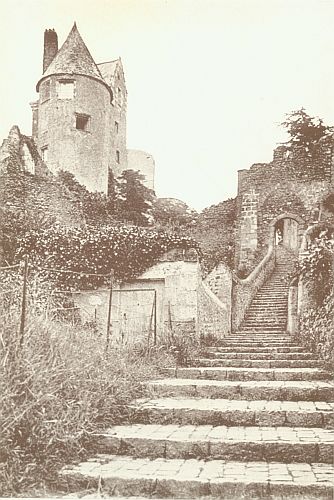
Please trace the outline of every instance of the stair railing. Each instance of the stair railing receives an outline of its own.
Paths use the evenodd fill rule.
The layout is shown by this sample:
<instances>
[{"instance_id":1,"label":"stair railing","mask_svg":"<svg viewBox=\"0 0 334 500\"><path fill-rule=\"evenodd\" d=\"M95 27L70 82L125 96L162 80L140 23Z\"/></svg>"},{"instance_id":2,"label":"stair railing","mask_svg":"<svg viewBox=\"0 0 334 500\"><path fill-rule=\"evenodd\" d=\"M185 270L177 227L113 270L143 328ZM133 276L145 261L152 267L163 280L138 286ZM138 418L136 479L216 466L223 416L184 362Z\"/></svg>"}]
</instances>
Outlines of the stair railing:
<instances>
[{"instance_id":1,"label":"stair railing","mask_svg":"<svg viewBox=\"0 0 334 500\"><path fill-rule=\"evenodd\" d=\"M272 244L270 244L267 252L264 257L247 278L243 279L239 278L234 272L232 276L233 281L232 286L232 332L235 332L239 328L245 317L247 310L256 294L259 289L272 273L275 267L276 255L276 247Z\"/></svg>"}]
</instances>

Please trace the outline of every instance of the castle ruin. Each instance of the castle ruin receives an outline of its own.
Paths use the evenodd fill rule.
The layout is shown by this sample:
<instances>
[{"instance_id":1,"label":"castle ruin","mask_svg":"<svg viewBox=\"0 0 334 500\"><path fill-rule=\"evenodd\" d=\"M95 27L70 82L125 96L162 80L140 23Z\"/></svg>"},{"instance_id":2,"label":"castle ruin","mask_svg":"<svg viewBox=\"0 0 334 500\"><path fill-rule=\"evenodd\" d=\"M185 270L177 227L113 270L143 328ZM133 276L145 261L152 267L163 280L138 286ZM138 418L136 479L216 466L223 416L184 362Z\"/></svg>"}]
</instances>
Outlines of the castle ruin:
<instances>
[{"instance_id":1,"label":"castle ruin","mask_svg":"<svg viewBox=\"0 0 334 500\"><path fill-rule=\"evenodd\" d=\"M37 83L36 89L39 94L39 99L31 104L32 110L32 136L43 160L51 172L55 173L60 170L70 171L88 190L108 193L108 179L111 171L117 177L126 169L139 170L145 177L145 183L149 188L154 189L154 161L152 156L144 152L140 156L133 150L128 151L126 138L127 92L123 68L121 59L96 64L84 42L75 23L66 40L59 50L57 33L53 30L45 30L44 38L43 74Z\"/></svg>"}]
</instances>

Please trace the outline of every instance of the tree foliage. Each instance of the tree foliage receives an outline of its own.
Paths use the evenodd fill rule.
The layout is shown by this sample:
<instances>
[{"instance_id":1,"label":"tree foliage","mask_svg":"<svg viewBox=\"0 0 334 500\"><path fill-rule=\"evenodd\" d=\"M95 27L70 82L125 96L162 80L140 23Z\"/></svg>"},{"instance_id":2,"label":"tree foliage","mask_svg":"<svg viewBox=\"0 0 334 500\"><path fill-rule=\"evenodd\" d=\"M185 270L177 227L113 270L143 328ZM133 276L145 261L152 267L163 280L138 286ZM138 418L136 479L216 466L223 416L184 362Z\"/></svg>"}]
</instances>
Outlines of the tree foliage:
<instances>
[{"instance_id":1,"label":"tree foliage","mask_svg":"<svg viewBox=\"0 0 334 500\"><path fill-rule=\"evenodd\" d=\"M309 246L307 253L297 265L297 275L301 277L310 287L314 292L314 298L317 305L321 305L326 297L331 293L333 287L334 241L334 233L326 230L320 233L318 237L315 237Z\"/></svg>"},{"instance_id":2,"label":"tree foliage","mask_svg":"<svg viewBox=\"0 0 334 500\"><path fill-rule=\"evenodd\" d=\"M61 183L71 194L76 205L82 210L86 224L99 226L117 221L127 222L142 226L147 226L151 221L151 207L154 193L143 184L144 176L137 171L127 170L121 174L119 178L116 179L112 171L109 172L108 185L108 195L97 192L90 192L82 185L78 182L73 174L66 171L59 172L57 178Z\"/></svg>"},{"instance_id":3,"label":"tree foliage","mask_svg":"<svg viewBox=\"0 0 334 500\"><path fill-rule=\"evenodd\" d=\"M334 193L332 192L333 193L329 193L323 201L323 208L331 214L334 214Z\"/></svg>"},{"instance_id":4,"label":"tree foliage","mask_svg":"<svg viewBox=\"0 0 334 500\"><path fill-rule=\"evenodd\" d=\"M185 203L179 200L168 198L158 198L154 200L152 213L155 223L169 228L173 230L177 230L181 228L188 227L196 222L198 215L196 211L192 209Z\"/></svg>"},{"instance_id":5,"label":"tree foliage","mask_svg":"<svg viewBox=\"0 0 334 500\"><path fill-rule=\"evenodd\" d=\"M287 131L289 135L289 139L285 144L290 149L296 146L303 147L307 152L311 152L320 139L326 136L330 133L330 127L324 125L323 120L317 117L309 116L303 107L286 115L285 121L281 124Z\"/></svg>"},{"instance_id":6,"label":"tree foliage","mask_svg":"<svg viewBox=\"0 0 334 500\"><path fill-rule=\"evenodd\" d=\"M117 198L117 211L119 219L141 226L148 226L152 221L152 202L155 194L143 184L144 176L138 171L124 170L118 179Z\"/></svg>"}]
</instances>

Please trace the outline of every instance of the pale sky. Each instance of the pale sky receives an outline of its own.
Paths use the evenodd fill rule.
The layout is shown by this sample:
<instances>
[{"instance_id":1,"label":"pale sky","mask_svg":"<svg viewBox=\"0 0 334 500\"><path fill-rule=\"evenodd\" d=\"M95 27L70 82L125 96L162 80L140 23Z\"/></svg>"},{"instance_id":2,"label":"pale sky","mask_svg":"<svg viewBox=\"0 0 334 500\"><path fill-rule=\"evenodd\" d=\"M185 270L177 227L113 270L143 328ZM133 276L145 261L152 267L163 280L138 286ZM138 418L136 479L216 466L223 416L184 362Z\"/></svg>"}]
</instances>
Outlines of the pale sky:
<instances>
[{"instance_id":1,"label":"pale sky","mask_svg":"<svg viewBox=\"0 0 334 500\"><path fill-rule=\"evenodd\" d=\"M96 63L122 57L128 90L128 148L145 149L154 156L156 163L156 195L179 198L197 210L236 195L237 170L251 167L251 163L271 161L274 146L284 138L278 126L286 113L304 106L309 114L322 117L326 124L334 125L334 0L1 0L1 22L0 39L2 70L0 89L2 112L0 139L6 137L11 126L16 123L24 134L31 134L31 115L29 102L37 99L35 86L42 73L43 36L45 28L56 28L60 47L75 22Z\"/></svg>"}]
</instances>

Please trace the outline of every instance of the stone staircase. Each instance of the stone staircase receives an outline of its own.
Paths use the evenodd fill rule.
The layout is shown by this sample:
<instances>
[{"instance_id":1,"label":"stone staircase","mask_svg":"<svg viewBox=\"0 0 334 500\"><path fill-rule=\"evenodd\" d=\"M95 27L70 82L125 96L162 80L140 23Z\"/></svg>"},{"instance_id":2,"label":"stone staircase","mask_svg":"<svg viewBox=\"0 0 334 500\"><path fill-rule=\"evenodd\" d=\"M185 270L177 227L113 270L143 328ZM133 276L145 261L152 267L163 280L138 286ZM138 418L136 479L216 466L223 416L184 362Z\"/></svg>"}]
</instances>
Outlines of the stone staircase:
<instances>
[{"instance_id":1,"label":"stone staircase","mask_svg":"<svg viewBox=\"0 0 334 500\"><path fill-rule=\"evenodd\" d=\"M102 453L90 460L62 471L70 490L102 490L105 497L185 498L264 499L332 499L334 480L333 454L334 450L334 383L314 355L295 343L285 332L287 286L282 280L288 266L286 262L278 262L274 273L255 298L239 332L224 339L216 347L203 347L201 357L195 361L193 367L170 369L165 379L152 381L148 384L152 397L132 404L132 425L115 426L96 436Z\"/></svg>"},{"instance_id":2,"label":"stone staircase","mask_svg":"<svg viewBox=\"0 0 334 500\"><path fill-rule=\"evenodd\" d=\"M270 278L261 288L257 293L250 306L247 312L241 328L239 329L240 333L279 333L286 330L288 299L288 276L293 270L295 260L295 256L287 249L283 247L276 247L276 259L275 268Z\"/></svg>"}]
</instances>

